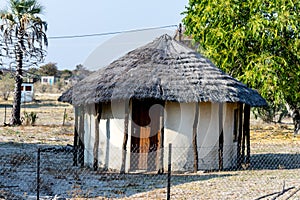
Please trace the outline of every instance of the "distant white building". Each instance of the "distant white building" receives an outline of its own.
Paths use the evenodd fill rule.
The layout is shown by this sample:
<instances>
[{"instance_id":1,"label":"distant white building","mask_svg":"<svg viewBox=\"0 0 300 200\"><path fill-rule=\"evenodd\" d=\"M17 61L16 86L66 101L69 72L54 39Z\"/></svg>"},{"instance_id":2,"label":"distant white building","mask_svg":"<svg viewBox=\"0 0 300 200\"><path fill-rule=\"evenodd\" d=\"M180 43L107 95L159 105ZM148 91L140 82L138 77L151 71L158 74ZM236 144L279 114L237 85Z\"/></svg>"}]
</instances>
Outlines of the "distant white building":
<instances>
[{"instance_id":1,"label":"distant white building","mask_svg":"<svg viewBox=\"0 0 300 200\"><path fill-rule=\"evenodd\" d=\"M54 85L55 81L55 77L53 76L41 76L41 83L44 84Z\"/></svg>"},{"instance_id":2,"label":"distant white building","mask_svg":"<svg viewBox=\"0 0 300 200\"><path fill-rule=\"evenodd\" d=\"M33 101L34 97L34 90L33 83L22 83L21 88L21 103L28 102L29 102Z\"/></svg>"}]
</instances>

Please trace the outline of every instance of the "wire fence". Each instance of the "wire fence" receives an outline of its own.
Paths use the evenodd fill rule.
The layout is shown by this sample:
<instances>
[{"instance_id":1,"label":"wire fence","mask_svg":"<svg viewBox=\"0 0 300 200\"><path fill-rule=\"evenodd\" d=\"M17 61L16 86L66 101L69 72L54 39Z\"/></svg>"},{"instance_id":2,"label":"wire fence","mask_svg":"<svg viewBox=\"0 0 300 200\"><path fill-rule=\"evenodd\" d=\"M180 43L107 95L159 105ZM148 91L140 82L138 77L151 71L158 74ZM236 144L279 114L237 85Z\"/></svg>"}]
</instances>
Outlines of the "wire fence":
<instances>
[{"instance_id":1,"label":"wire fence","mask_svg":"<svg viewBox=\"0 0 300 200\"><path fill-rule=\"evenodd\" d=\"M187 157L185 153L193 151L191 147L165 147L165 156L170 155L165 164L166 169L172 169L172 174L165 169L164 173L158 174L156 169L152 171L144 170L133 170L123 174L116 170L108 168L99 168L95 171L92 167L84 166L74 166L74 151L73 146L45 145L14 143L1 143L0 148L0 199L128 199L300 199L300 146L290 144L252 144L251 148L252 152L249 165L239 168L229 167L236 162L234 151L235 146L224 147L224 167L223 171L213 170L202 170L203 165L211 162L211 166L217 165L218 154L206 153L208 149L198 148L199 158L199 168L196 174L187 166L192 165L193 157ZM183 170L176 170L183 161L185 164ZM141 160L135 164L143 167ZM153 160L147 163L155 163Z\"/></svg>"}]
</instances>

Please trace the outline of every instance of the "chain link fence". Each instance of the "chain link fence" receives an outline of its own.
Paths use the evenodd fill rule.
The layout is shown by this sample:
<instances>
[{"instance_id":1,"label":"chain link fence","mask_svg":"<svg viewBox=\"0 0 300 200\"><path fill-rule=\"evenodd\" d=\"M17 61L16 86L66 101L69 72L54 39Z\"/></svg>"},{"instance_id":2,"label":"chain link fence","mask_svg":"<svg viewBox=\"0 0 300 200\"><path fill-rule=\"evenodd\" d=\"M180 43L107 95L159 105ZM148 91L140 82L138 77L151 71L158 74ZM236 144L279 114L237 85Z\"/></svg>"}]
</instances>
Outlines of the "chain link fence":
<instances>
[{"instance_id":1,"label":"chain link fence","mask_svg":"<svg viewBox=\"0 0 300 200\"><path fill-rule=\"evenodd\" d=\"M226 156L235 155L233 146L224 147L223 151L224 155L223 162L224 167L222 171L214 170L201 170L201 166L205 164L204 160L213 162L217 165L218 154L209 154L205 148L198 148L199 155L199 169L196 174L192 170L176 171L177 163L185 161L188 170L193 164L193 157L187 158L184 152L191 152L193 148L181 147L165 148L165 155L169 154L171 149L172 158L170 158L172 165L164 168L172 167L172 172L169 177L166 169L163 174L158 174L156 170L151 171L143 170L136 170L123 174L116 170L100 167L95 171L90 167L74 166L73 153L73 146L67 146L26 144L16 143L2 143L0 147L0 199L117 199L233 199L300 199L300 146L293 144L262 144L256 143L251 145L251 151L250 164L244 164L238 169L233 165L236 160Z\"/></svg>"}]
</instances>

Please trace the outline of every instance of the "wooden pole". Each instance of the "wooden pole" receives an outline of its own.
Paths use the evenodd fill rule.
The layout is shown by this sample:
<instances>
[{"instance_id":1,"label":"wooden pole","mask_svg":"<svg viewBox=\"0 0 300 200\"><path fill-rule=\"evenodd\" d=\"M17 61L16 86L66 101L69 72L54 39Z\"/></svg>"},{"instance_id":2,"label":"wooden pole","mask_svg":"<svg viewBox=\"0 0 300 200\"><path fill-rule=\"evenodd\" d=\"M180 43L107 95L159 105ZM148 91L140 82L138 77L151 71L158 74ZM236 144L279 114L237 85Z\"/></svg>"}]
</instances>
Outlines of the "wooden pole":
<instances>
[{"instance_id":1,"label":"wooden pole","mask_svg":"<svg viewBox=\"0 0 300 200\"><path fill-rule=\"evenodd\" d=\"M111 138L110 133L110 119L108 118L106 122L106 147L105 162L105 170L108 170L109 159L110 155L110 136Z\"/></svg>"},{"instance_id":2,"label":"wooden pole","mask_svg":"<svg viewBox=\"0 0 300 200\"><path fill-rule=\"evenodd\" d=\"M77 160L78 142L78 107L75 106L75 117L74 130L74 134L73 149L73 166L78 166Z\"/></svg>"},{"instance_id":3,"label":"wooden pole","mask_svg":"<svg viewBox=\"0 0 300 200\"><path fill-rule=\"evenodd\" d=\"M160 105L162 105L161 113L160 114L160 137L159 142L160 140L159 146L160 144L159 149L159 158L158 167L159 171L158 169L158 174L163 174L164 172L163 160L164 158L164 114L165 102L164 102Z\"/></svg>"},{"instance_id":4,"label":"wooden pole","mask_svg":"<svg viewBox=\"0 0 300 200\"><path fill-rule=\"evenodd\" d=\"M169 150L168 161L168 168L167 183L167 200L170 200L170 196L171 180L171 169L172 153L172 145L170 142L169 146Z\"/></svg>"},{"instance_id":5,"label":"wooden pole","mask_svg":"<svg viewBox=\"0 0 300 200\"><path fill-rule=\"evenodd\" d=\"M125 112L124 129L124 134L122 148L122 163L120 173L125 173L126 157L127 149L128 133L129 114L129 102L125 102Z\"/></svg>"},{"instance_id":6,"label":"wooden pole","mask_svg":"<svg viewBox=\"0 0 300 200\"><path fill-rule=\"evenodd\" d=\"M194 159L194 163L193 168L194 166L194 172L196 173L198 170L198 156L197 139L197 135L199 116L199 104L197 101L195 104L195 113L193 127L193 145Z\"/></svg>"},{"instance_id":7,"label":"wooden pole","mask_svg":"<svg viewBox=\"0 0 300 200\"><path fill-rule=\"evenodd\" d=\"M180 22L178 30L179 36L179 42L183 41L182 40L182 25Z\"/></svg>"},{"instance_id":8,"label":"wooden pole","mask_svg":"<svg viewBox=\"0 0 300 200\"><path fill-rule=\"evenodd\" d=\"M95 137L93 153L94 160L93 165L93 169L96 171L98 168L98 162L99 140L99 126L101 118L102 112L102 104L100 103L98 104L96 104L96 109L95 107L97 114L96 112L95 121Z\"/></svg>"},{"instance_id":9,"label":"wooden pole","mask_svg":"<svg viewBox=\"0 0 300 200\"><path fill-rule=\"evenodd\" d=\"M66 125L65 124L66 114L66 109L65 107L63 117L63 121L62 126Z\"/></svg>"},{"instance_id":10,"label":"wooden pole","mask_svg":"<svg viewBox=\"0 0 300 200\"><path fill-rule=\"evenodd\" d=\"M223 170L223 151L224 141L223 124L223 103L220 103L219 106L219 151L218 149L219 157L219 170Z\"/></svg>"},{"instance_id":11,"label":"wooden pole","mask_svg":"<svg viewBox=\"0 0 300 200\"><path fill-rule=\"evenodd\" d=\"M41 153L40 148L38 148L37 159L37 200L39 200L40 192L40 151Z\"/></svg>"},{"instance_id":12,"label":"wooden pole","mask_svg":"<svg viewBox=\"0 0 300 200\"><path fill-rule=\"evenodd\" d=\"M239 125L238 131L238 135L237 152L237 168L240 168L242 163L241 148L242 135L243 129L243 104L241 103L239 103L239 112L238 127Z\"/></svg>"},{"instance_id":13,"label":"wooden pole","mask_svg":"<svg viewBox=\"0 0 300 200\"><path fill-rule=\"evenodd\" d=\"M79 130L79 162L81 165L82 168L84 165L84 115L85 115L84 111L84 107L82 105L80 109L80 113Z\"/></svg>"},{"instance_id":14,"label":"wooden pole","mask_svg":"<svg viewBox=\"0 0 300 200\"><path fill-rule=\"evenodd\" d=\"M242 142L241 149L242 147L241 151L241 155L242 163L246 162L245 161L245 150L246 134L246 129L245 131L246 126L245 121L245 115L246 105L244 105L244 113L243 128L242 138Z\"/></svg>"},{"instance_id":15,"label":"wooden pole","mask_svg":"<svg viewBox=\"0 0 300 200\"><path fill-rule=\"evenodd\" d=\"M5 103L5 107L4 118L4 125L6 125L6 119L7 107Z\"/></svg>"},{"instance_id":16,"label":"wooden pole","mask_svg":"<svg viewBox=\"0 0 300 200\"><path fill-rule=\"evenodd\" d=\"M246 140L247 153L246 156L246 164L250 164L250 106L246 104L245 106L244 115L244 129Z\"/></svg>"}]
</instances>

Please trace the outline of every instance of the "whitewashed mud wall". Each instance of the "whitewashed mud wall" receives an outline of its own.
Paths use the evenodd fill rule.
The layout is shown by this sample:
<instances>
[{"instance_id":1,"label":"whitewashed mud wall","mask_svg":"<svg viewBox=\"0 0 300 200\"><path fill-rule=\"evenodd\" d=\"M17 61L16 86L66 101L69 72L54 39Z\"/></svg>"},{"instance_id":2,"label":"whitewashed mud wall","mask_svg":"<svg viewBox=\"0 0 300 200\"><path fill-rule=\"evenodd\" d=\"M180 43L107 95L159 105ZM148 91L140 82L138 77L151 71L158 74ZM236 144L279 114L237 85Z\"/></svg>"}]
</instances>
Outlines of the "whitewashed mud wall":
<instances>
[{"instance_id":1,"label":"whitewashed mud wall","mask_svg":"<svg viewBox=\"0 0 300 200\"><path fill-rule=\"evenodd\" d=\"M195 114L195 103L180 104L173 102L166 104L165 111L166 120L165 125L165 142L164 140L165 151L164 166L167 167L168 157L167 159L168 152L167 148L169 143L172 143L172 169L175 171L181 171L192 170L194 161L192 139L192 130ZM200 103L199 109L198 134L197 140L198 144L198 157L199 161L198 165L198 169L203 170L207 170L218 169L219 161L218 151L219 147L219 104L207 102L209 103ZM224 149L223 156L224 168L234 167L236 163L236 143L233 143L233 109L235 108L235 104L223 104L223 121L224 143Z\"/></svg>"},{"instance_id":2,"label":"whitewashed mud wall","mask_svg":"<svg viewBox=\"0 0 300 200\"><path fill-rule=\"evenodd\" d=\"M98 167L105 169L111 169L120 170L122 161L122 146L124 134L125 102L114 102L111 104L103 104L101 118L99 126L99 133L95 133L95 120L96 114L95 109L95 105L91 105L86 107L84 128L85 132L84 138L85 150L85 156L84 161L87 166L92 166L93 162L93 151L95 139L95 134L99 134ZM192 136L195 113L195 103L183 103L167 102L165 105L164 158L164 168L167 169L168 163L168 144L172 142L172 170L177 171L187 171L193 169L193 153ZM218 155L219 141L219 103L199 103L198 138L197 136L198 146L199 170L207 170L218 169L219 159ZM236 143L233 142L233 120L234 110L238 104L228 103L223 105L223 117L224 147L223 158L224 168L232 167L236 165ZM129 117L127 150L125 171L128 172L130 167L131 121L131 105L128 110L130 110Z\"/></svg>"}]
</instances>

